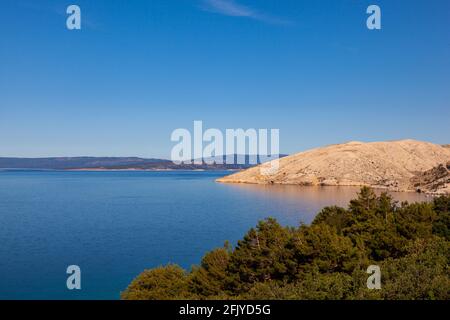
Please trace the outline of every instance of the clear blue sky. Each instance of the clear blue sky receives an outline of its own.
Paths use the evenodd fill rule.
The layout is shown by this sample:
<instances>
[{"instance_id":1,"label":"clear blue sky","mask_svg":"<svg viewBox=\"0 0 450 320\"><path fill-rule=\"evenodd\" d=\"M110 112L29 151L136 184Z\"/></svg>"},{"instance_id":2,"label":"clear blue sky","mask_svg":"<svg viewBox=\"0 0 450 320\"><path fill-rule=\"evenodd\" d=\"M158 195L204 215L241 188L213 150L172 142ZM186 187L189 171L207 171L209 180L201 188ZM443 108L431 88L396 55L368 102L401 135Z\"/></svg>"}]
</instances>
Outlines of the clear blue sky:
<instances>
[{"instance_id":1,"label":"clear blue sky","mask_svg":"<svg viewBox=\"0 0 450 320\"><path fill-rule=\"evenodd\" d=\"M207 128L280 128L281 152L291 153L322 145L354 140L371 141L410 138L450 144L450 1L352 0L254 0L145 0L78 0L64 1L2 0L0 14L0 156L73 156L77 155L169 157L172 146L170 135L175 128L192 128L193 120L202 120ZM382 31L369 31L366 27L366 9L369 4L378 4L382 10ZM66 7L71 4L80 5L82 12L82 31L66 30Z\"/></svg>"}]
</instances>

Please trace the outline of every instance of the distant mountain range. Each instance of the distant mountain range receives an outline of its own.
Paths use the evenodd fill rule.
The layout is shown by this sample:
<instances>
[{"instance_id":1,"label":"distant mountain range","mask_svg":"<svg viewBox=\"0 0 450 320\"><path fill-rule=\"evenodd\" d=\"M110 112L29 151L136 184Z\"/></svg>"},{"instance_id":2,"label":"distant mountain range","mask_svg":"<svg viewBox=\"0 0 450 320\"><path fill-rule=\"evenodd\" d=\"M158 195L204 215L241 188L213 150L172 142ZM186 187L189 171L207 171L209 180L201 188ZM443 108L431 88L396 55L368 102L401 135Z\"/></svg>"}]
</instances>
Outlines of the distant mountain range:
<instances>
[{"instance_id":1,"label":"distant mountain range","mask_svg":"<svg viewBox=\"0 0 450 320\"><path fill-rule=\"evenodd\" d=\"M105 168L113 166L133 166L150 164L168 162L167 160L155 159L146 159L135 157L62 157L40 158L16 158L0 157L0 168L17 169L66 169L89 168Z\"/></svg>"},{"instance_id":2,"label":"distant mountain range","mask_svg":"<svg viewBox=\"0 0 450 320\"><path fill-rule=\"evenodd\" d=\"M266 158L246 155L230 155L233 159L228 165L226 162L226 156L221 156L216 159L208 159L208 161L202 161L202 164L174 164L171 160L163 159L150 159L135 157L60 157L38 158L22 158L0 157L0 169L24 169L47 170L80 170L84 169L89 170L129 170L133 169L138 170L220 170L245 169L257 164L265 162ZM223 164L218 164L221 157ZM287 155L280 155L281 158Z\"/></svg>"}]
</instances>

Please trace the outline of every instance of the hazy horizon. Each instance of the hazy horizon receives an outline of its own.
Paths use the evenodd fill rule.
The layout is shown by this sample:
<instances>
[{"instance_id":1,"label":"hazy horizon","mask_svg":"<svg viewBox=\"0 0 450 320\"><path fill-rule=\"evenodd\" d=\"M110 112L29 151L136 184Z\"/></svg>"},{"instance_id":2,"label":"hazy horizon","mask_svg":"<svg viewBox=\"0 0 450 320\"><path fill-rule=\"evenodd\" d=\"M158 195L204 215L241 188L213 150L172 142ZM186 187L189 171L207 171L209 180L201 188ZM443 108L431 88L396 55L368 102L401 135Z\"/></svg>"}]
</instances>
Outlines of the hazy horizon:
<instances>
[{"instance_id":1,"label":"hazy horizon","mask_svg":"<svg viewBox=\"0 0 450 320\"><path fill-rule=\"evenodd\" d=\"M4 155L0 154L0 158L37 158L35 159L44 158L138 158L148 160L153 160L151 159L160 160L166 160L171 161L170 157L164 158L154 157L152 156L148 157L144 157L133 155L119 155L115 156L107 155L100 155L96 156L88 155L58 155L42 156L30 157L14 156ZM313 149L315 148L314 146L313 148L297 151L289 154L280 152L280 156L287 156ZM409 139L397 139L395 140L386 140L386 142L390 142L404 140L411 140ZM247 153L242 155L251 156L259 156L258 154L251 154ZM375 142L379 141L357 141L356 142L368 143ZM449 143L435 143L435 144L444 146L445 145L449 145ZM351 142L355 142L355 140L350 141L346 141L338 144L343 144ZM325 144L327 145L317 146L318 147L322 147L329 146L335 144ZM220 155L215 156L220 157L227 156L227 154ZM423 142L429 142L433 143L434 142L428 141ZM241 155L236 153L233 155ZM265 156L267 155L260 155Z\"/></svg>"}]
</instances>

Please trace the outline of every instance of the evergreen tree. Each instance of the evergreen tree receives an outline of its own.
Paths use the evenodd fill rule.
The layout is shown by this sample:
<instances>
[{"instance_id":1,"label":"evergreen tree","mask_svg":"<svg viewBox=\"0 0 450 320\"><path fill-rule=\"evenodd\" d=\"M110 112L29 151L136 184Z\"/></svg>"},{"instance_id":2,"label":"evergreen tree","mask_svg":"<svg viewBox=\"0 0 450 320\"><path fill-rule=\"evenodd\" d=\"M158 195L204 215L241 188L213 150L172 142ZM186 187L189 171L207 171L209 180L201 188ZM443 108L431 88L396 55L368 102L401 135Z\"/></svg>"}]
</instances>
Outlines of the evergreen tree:
<instances>
[{"instance_id":1,"label":"evergreen tree","mask_svg":"<svg viewBox=\"0 0 450 320\"><path fill-rule=\"evenodd\" d=\"M193 292L200 297L204 297L220 295L226 291L227 277L227 268L230 256L229 247L216 249L206 254L203 258L199 267L193 267L190 279L190 287Z\"/></svg>"},{"instance_id":2,"label":"evergreen tree","mask_svg":"<svg viewBox=\"0 0 450 320\"><path fill-rule=\"evenodd\" d=\"M433 233L437 235L445 238L450 241L450 196L443 196L434 199L433 205L433 209L437 216L433 224Z\"/></svg>"},{"instance_id":3,"label":"evergreen tree","mask_svg":"<svg viewBox=\"0 0 450 320\"><path fill-rule=\"evenodd\" d=\"M161 300L184 299L188 299L191 295L188 289L188 279L185 271L177 265L171 265L173 264L145 271L135 278L126 290L121 294L121 298L127 300Z\"/></svg>"},{"instance_id":4,"label":"evergreen tree","mask_svg":"<svg viewBox=\"0 0 450 320\"><path fill-rule=\"evenodd\" d=\"M254 283L259 281L278 280L285 279L288 275L287 273L285 245L289 240L291 234L290 229L282 227L273 217L260 222L256 229L252 229L244 236L243 240L238 241L237 247L231 255L230 262L228 270L231 275L230 287L232 291L239 292L246 291Z\"/></svg>"},{"instance_id":5,"label":"evergreen tree","mask_svg":"<svg viewBox=\"0 0 450 320\"><path fill-rule=\"evenodd\" d=\"M194 266L189 274L175 264L144 271L138 276L121 295L122 299L333 299L448 299L450 288L450 244L449 240L450 220L450 196L435 198L432 203L397 204L386 192L377 197L371 188L362 187L356 199L350 201L348 209L333 206L322 209L310 226L302 225L296 228L283 227L275 219L269 218L260 222L255 228L250 229L233 250L228 244L223 248L215 249L204 256L199 266ZM382 275L382 290L369 290L366 286L367 275L366 270L370 264L380 265Z\"/></svg>"}]
</instances>

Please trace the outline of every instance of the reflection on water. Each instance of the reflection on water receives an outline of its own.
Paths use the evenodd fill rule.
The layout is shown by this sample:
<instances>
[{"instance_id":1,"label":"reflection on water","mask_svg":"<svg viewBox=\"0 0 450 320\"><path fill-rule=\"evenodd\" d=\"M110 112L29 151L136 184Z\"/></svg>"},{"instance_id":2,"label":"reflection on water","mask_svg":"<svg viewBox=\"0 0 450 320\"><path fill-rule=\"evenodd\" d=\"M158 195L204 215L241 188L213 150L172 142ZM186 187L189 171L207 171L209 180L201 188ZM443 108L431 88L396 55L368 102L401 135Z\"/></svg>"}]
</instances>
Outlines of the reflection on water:
<instances>
[{"instance_id":1,"label":"reflection on water","mask_svg":"<svg viewBox=\"0 0 450 320\"><path fill-rule=\"evenodd\" d=\"M264 194L265 196L276 197L280 197L284 199L288 199L292 198L299 199L299 197L304 200L318 203L320 202L328 204L330 201L338 205L343 205L356 196L360 189L360 187L343 186L307 186L285 185L268 185L246 184L226 184L243 192L252 192ZM397 201L419 202L424 201L429 201L432 197L424 194L411 192L395 192L389 191L388 193ZM385 190L375 189L376 194L382 193Z\"/></svg>"},{"instance_id":2,"label":"reflection on water","mask_svg":"<svg viewBox=\"0 0 450 320\"><path fill-rule=\"evenodd\" d=\"M344 207L348 206L349 201L357 197L357 193L360 191L360 187L340 186L336 187L332 186L307 186L285 185L268 185L246 184L226 184L227 187L234 189L239 192L259 197L279 200L296 203L302 208L308 211L313 208L320 209L326 206L335 205ZM406 201L411 203L416 202L431 201L433 197L425 194L410 192L394 192L390 191L387 193L400 203ZM375 189L375 193L379 195L386 190Z\"/></svg>"}]
</instances>

